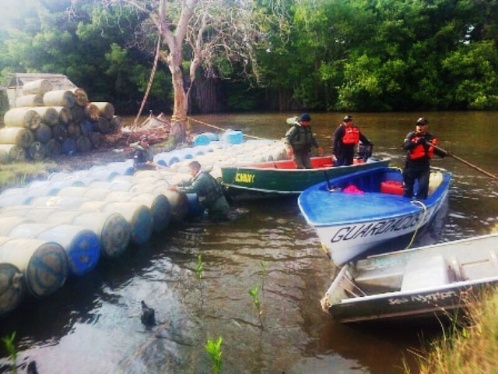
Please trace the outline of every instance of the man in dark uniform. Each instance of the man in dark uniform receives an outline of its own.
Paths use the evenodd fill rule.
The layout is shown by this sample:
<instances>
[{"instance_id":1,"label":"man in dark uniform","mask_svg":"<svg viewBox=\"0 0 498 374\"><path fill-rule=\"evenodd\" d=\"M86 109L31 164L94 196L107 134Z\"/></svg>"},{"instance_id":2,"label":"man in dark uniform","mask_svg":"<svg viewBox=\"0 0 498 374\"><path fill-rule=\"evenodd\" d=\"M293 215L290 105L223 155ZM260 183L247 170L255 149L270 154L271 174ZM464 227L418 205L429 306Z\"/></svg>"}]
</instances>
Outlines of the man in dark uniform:
<instances>
[{"instance_id":1,"label":"man in dark uniform","mask_svg":"<svg viewBox=\"0 0 498 374\"><path fill-rule=\"evenodd\" d=\"M311 164L310 160L311 154L311 148L314 147L318 148L319 155L323 155L323 150L319 146L310 126L311 118L308 113L303 113L299 119L293 120L292 127L285 133L285 139L288 149L288 156L293 158L297 169L311 169Z\"/></svg>"},{"instance_id":2,"label":"man in dark uniform","mask_svg":"<svg viewBox=\"0 0 498 374\"><path fill-rule=\"evenodd\" d=\"M336 166L345 166L352 165L356 148L360 141L361 141L363 147L372 147L373 145L361 132L358 126L354 125L352 115L346 115L341 123L336 130L333 137L333 153L336 158Z\"/></svg>"},{"instance_id":3,"label":"man in dark uniform","mask_svg":"<svg viewBox=\"0 0 498 374\"><path fill-rule=\"evenodd\" d=\"M133 158L134 160L134 170L152 169L156 169L157 165L153 161L154 156L151 150L149 145L149 141L147 135L141 135L139 143L136 147Z\"/></svg>"},{"instance_id":4,"label":"man in dark uniform","mask_svg":"<svg viewBox=\"0 0 498 374\"><path fill-rule=\"evenodd\" d=\"M230 207L224 195L221 185L206 171L201 171L201 165L196 161L192 161L188 166L192 178L187 182L170 186L169 189L179 192L188 193L197 193L199 203L208 213L209 218L215 220L226 220Z\"/></svg>"},{"instance_id":5,"label":"man in dark uniform","mask_svg":"<svg viewBox=\"0 0 498 374\"><path fill-rule=\"evenodd\" d=\"M430 172L430 161L434 153L442 158L450 155L449 152L434 147L438 140L431 134L427 132L428 126L428 119L421 117L416 121L416 130L407 134L402 147L407 151L405 166L403 170L403 175L404 197L411 198L414 196L414 187L415 181L418 181L418 189L415 196L416 199L426 199L428 195Z\"/></svg>"}]
</instances>

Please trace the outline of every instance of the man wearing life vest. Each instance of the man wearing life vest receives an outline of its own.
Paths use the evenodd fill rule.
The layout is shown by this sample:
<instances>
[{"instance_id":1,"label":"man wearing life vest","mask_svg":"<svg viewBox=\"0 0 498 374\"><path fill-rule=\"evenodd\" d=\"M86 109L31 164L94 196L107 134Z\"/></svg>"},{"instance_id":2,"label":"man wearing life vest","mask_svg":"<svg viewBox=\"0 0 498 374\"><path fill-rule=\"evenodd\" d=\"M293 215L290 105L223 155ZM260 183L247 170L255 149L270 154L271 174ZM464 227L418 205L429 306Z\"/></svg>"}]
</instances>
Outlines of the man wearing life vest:
<instances>
[{"instance_id":1,"label":"man wearing life vest","mask_svg":"<svg viewBox=\"0 0 498 374\"><path fill-rule=\"evenodd\" d=\"M443 158L449 154L436 147L437 139L431 134L427 132L428 126L428 119L421 117L416 121L416 130L407 134L403 144L403 149L407 151L405 166L403 172L404 197L410 198L414 197L414 187L415 181L418 181L418 189L415 195L415 199L426 199L428 195L430 172L430 161L435 154Z\"/></svg>"},{"instance_id":2,"label":"man wearing life vest","mask_svg":"<svg viewBox=\"0 0 498 374\"><path fill-rule=\"evenodd\" d=\"M291 128L285 133L285 140L287 147L288 156L294 160L297 169L311 169L311 163L310 159L311 155L311 148L314 147L318 148L318 152L320 156L323 154L323 150L319 145L311 129L310 124L311 118L308 113L303 113L298 120L296 119L291 122L293 122Z\"/></svg>"},{"instance_id":3,"label":"man wearing life vest","mask_svg":"<svg viewBox=\"0 0 498 374\"><path fill-rule=\"evenodd\" d=\"M336 166L343 166L352 165L356 147L360 141L361 141L364 146L368 147L372 147L373 145L361 132L358 126L354 125L352 115L349 114L344 117L343 122L339 125L334 134L333 141L333 153L336 158Z\"/></svg>"}]
</instances>

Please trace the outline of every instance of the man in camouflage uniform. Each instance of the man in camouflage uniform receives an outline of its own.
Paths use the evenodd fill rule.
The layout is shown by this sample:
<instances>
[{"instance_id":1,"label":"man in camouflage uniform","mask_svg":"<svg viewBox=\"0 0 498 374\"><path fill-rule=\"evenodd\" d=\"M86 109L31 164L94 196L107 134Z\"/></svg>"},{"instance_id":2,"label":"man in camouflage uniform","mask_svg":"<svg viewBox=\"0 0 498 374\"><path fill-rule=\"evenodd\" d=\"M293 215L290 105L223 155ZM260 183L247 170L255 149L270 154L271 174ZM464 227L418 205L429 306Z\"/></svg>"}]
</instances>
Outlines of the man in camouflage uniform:
<instances>
[{"instance_id":1,"label":"man in camouflage uniform","mask_svg":"<svg viewBox=\"0 0 498 374\"><path fill-rule=\"evenodd\" d=\"M189 181L178 185L170 186L170 190L186 193L197 193L199 204L206 210L210 219L217 220L225 220L230 207L224 195L221 185L207 172L201 170L201 166L198 161L193 161L188 165L191 173L192 177Z\"/></svg>"}]
</instances>

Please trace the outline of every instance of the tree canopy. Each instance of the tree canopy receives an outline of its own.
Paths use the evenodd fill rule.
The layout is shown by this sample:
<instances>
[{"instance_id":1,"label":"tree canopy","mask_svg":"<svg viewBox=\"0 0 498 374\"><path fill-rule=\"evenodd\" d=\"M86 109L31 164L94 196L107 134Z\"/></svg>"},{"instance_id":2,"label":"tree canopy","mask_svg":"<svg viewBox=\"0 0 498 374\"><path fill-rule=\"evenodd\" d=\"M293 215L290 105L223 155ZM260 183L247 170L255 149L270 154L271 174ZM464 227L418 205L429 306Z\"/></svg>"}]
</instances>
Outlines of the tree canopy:
<instances>
[{"instance_id":1,"label":"tree canopy","mask_svg":"<svg viewBox=\"0 0 498 374\"><path fill-rule=\"evenodd\" d=\"M61 73L86 90L92 99L113 102L121 113L137 113L147 88L155 56L157 39L161 34L160 59L145 109L174 113L179 93L174 81L181 82L185 103L183 115L194 112L260 110L368 111L498 109L498 0L233 0L136 0L118 1L44 0L28 7L20 7L0 27L0 73L3 78L14 72ZM176 64L180 74L175 78L176 67L172 68L172 47L180 54ZM180 29L184 12L189 12L184 31Z\"/></svg>"}]
</instances>

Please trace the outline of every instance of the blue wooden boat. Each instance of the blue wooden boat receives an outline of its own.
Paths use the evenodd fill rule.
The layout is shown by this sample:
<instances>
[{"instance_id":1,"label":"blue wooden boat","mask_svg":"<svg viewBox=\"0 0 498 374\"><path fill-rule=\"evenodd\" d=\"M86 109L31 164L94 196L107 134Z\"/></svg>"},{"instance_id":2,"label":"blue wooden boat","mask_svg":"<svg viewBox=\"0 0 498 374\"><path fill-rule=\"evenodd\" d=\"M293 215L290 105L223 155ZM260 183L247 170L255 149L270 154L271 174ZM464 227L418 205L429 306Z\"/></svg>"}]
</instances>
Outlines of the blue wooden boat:
<instances>
[{"instance_id":1,"label":"blue wooden boat","mask_svg":"<svg viewBox=\"0 0 498 374\"><path fill-rule=\"evenodd\" d=\"M330 314L336 321L345 323L380 320L384 321L395 320L415 320L440 318L449 318L452 322L457 317L457 313L465 309L468 303L476 300L476 295L485 288L498 286L498 233L475 237L373 256L346 264L336 276L321 301L322 309Z\"/></svg>"},{"instance_id":2,"label":"blue wooden boat","mask_svg":"<svg viewBox=\"0 0 498 374\"><path fill-rule=\"evenodd\" d=\"M432 220L443 205L448 194L452 173L440 170L431 170L429 197L424 200L412 200L402 196L402 171L396 168L384 167L359 172L345 176L331 179L308 188L298 198L299 207L309 225L315 229L323 245L328 251L329 256L336 265L340 266L381 246L385 252L391 243L391 250L399 250L411 240Z\"/></svg>"}]
</instances>

